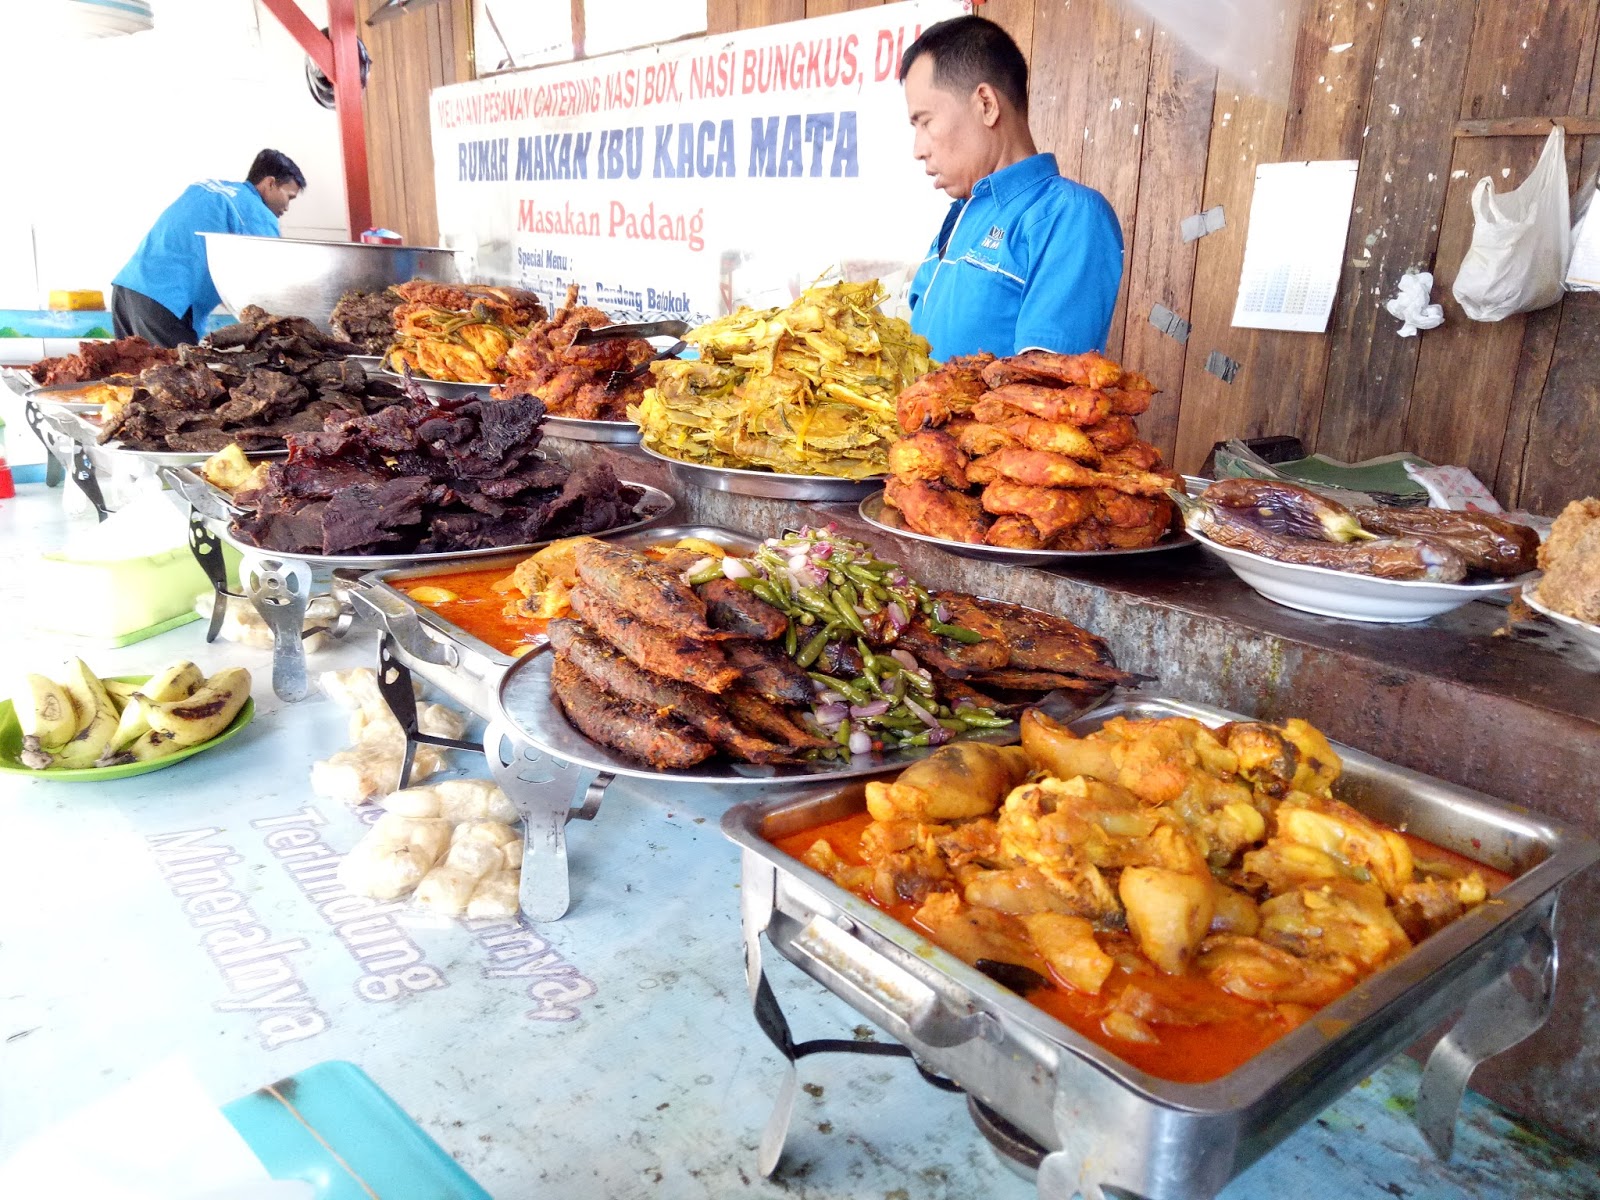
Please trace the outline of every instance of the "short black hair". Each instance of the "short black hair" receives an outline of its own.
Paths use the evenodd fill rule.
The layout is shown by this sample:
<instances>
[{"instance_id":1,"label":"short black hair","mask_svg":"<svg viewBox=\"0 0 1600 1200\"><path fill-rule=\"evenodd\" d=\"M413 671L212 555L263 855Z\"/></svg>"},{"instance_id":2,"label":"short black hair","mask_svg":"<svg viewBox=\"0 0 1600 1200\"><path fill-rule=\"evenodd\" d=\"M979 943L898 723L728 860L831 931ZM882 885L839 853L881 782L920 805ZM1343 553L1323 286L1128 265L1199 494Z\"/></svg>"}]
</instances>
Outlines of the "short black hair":
<instances>
[{"instance_id":1,"label":"short black hair","mask_svg":"<svg viewBox=\"0 0 1600 1200\"><path fill-rule=\"evenodd\" d=\"M303 191L307 186L305 178L299 167L287 156L281 152L273 149L263 149L257 155L251 165L246 182L253 185L259 183L268 178L274 179L280 184L293 181Z\"/></svg>"},{"instance_id":2,"label":"short black hair","mask_svg":"<svg viewBox=\"0 0 1600 1200\"><path fill-rule=\"evenodd\" d=\"M931 57L935 84L951 91L970 91L982 83L988 83L1020 111L1026 114L1028 107L1028 66L1025 58L1014 40L995 22L976 16L963 16L932 24L906 49L901 59L898 78L903 83L912 65L923 56Z\"/></svg>"}]
</instances>

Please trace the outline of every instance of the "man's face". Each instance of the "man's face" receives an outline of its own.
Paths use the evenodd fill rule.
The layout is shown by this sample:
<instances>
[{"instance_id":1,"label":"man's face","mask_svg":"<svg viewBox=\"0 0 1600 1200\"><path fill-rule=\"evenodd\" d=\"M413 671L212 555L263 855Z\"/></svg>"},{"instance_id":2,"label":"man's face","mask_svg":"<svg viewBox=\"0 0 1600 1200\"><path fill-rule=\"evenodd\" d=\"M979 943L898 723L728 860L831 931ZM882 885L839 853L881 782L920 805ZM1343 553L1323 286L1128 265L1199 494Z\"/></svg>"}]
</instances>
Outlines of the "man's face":
<instances>
[{"instance_id":1,"label":"man's face","mask_svg":"<svg viewBox=\"0 0 1600 1200\"><path fill-rule=\"evenodd\" d=\"M300 193L300 186L292 180L281 183L273 177L267 177L256 186L269 210L277 217L282 217L291 203Z\"/></svg>"},{"instance_id":2,"label":"man's face","mask_svg":"<svg viewBox=\"0 0 1600 1200\"><path fill-rule=\"evenodd\" d=\"M915 132L913 154L933 179L935 186L957 200L969 198L975 183L993 170L996 136L993 120L998 114L990 111L988 121L980 89L963 96L935 85L932 57L925 54L913 62L903 83L910 121Z\"/></svg>"}]
</instances>

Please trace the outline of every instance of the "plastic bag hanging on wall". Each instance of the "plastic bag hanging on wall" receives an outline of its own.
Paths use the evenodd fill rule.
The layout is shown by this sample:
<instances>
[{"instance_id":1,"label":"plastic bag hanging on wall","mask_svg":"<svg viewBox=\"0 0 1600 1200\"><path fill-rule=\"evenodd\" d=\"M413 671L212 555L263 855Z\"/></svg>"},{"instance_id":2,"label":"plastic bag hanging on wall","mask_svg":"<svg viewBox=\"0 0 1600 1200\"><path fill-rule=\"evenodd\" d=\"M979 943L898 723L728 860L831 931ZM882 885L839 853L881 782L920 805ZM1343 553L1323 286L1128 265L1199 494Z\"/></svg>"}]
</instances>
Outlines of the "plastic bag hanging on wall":
<instances>
[{"instance_id":1,"label":"plastic bag hanging on wall","mask_svg":"<svg viewBox=\"0 0 1600 1200\"><path fill-rule=\"evenodd\" d=\"M1470 319L1495 322L1511 315L1547 307L1560 299L1572 242L1563 128L1556 124L1547 139L1537 163L1525 182L1508 193L1495 193L1491 176L1480 178L1471 195L1474 225L1471 243L1451 290Z\"/></svg>"}]
</instances>

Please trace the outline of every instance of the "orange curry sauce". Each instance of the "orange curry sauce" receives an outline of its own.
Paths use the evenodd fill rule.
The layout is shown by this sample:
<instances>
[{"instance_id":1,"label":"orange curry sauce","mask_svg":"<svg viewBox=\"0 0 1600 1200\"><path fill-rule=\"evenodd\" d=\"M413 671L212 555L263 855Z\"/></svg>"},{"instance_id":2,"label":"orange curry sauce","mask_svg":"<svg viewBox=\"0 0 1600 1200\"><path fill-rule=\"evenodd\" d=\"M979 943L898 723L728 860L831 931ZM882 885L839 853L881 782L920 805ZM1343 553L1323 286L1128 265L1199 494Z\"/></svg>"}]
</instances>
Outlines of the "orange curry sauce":
<instances>
[{"instance_id":1,"label":"orange curry sauce","mask_svg":"<svg viewBox=\"0 0 1600 1200\"><path fill-rule=\"evenodd\" d=\"M1027 993L1027 1000L1084 1036L1149 1075L1181 1083L1203 1083L1223 1077L1313 1015L1313 1010L1299 1005L1259 1003L1238 998L1200 975L1171 976L1149 967L1132 972L1119 962L1098 995L1088 995L1055 982ZM1165 1024L1155 1017L1148 1022L1159 1039L1153 1044L1110 1038L1101 1027L1101 1020L1129 986L1138 986L1159 1004L1206 1018L1206 1024ZM798 861L817 840L826 840L845 863L861 865L860 837L873 818L864 812L774 840L773 844ZM1491 895L1509 883L1511 877L1405 833L1415 858L1479 870ZM1104 932L1098 936L1103 948L1115 958L1143 960L1131 935ZM913 920L918 904L906 903L880 908L925 936L929 933Z\"/></svg>"},{"instance_id":2,"label":"orange curry sauce","mask_svg":"<svg viewBox=\"0 0 1600 1200\"><path fill-rule=\"evenodd\" d=\"M508 617L505 612L508 603L520 597L516 590L498 591L494 585L509 578L511 571L503 566L493 569L455 572L396 582L394 586L409 596L417 589L427 587L442 588L454 593L459 598L425 605L442 618L494 648L506 653L514 653L521 647L532 644L544 635L548 621Z\"/></svg>"}]
</instances>

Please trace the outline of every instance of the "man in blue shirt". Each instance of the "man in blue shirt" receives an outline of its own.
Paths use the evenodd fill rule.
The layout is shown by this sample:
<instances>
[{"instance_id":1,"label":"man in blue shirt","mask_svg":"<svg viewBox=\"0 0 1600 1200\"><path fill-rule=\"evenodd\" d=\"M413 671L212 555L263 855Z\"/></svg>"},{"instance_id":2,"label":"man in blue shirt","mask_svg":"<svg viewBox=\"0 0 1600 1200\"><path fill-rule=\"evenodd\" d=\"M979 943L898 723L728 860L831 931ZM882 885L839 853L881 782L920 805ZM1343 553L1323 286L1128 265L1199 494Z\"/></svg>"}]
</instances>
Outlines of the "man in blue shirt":
<instances>
[{"instance_id":1,"label":"man in blue shirt","mask_svg":"<svg viewBox=\"0 0 1600 1200\"><path fill-rule=\"evenodd\" d=\"M937 361L985 350L1005 357L1034 347L1067 354L1104 349L1123 269L1123 242L1117 216L1101 193L1061 176L1054 155L1037 153L1028 124L1027 64L1017 45L997 24L969 15L931 25L905 50L899 70L915 135L914 153L938 187L955 200L909 291L913 329L928 339Z\"/></svg>"},{"instance_id":2,"label":"man in blue shirt","mask_svg":"<svg viewBox=\"0 0 1600 1200\"><path fill-rule=\"evenodd\" d=\"M156 345L169 348L198 342L197 331L220 301L209 271L203 231L279 237L279 218L307 183L293 160L271 148L257 154L244 183L209 179L189 186L159 217L131 258L113 280L112 299L113 328L116 338L138 335Z\"/></svg>"}]
</instances>

